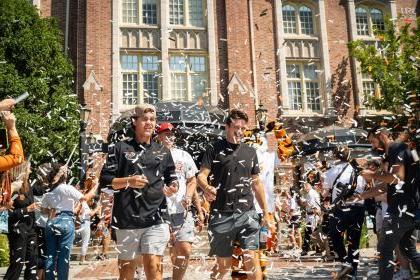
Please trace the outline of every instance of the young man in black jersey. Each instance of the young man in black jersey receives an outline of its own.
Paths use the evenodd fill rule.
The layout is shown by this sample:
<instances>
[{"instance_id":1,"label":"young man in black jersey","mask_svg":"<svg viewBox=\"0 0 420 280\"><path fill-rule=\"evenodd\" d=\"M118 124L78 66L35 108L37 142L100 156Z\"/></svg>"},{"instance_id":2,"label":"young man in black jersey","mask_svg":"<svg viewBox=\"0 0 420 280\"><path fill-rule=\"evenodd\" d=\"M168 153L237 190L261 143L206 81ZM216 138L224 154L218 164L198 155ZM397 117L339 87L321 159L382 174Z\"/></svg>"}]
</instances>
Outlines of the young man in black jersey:
<instances>
[{"instance_id":1,"label":"young man in black jersey","mask_svg":"<svg viewBox=\"0 0 420 280\"><path fill-rule=\"evenodd\" d=\"M136 106L132 115L133 126L135 133L135 138L119 142L110 147L106 163L101 174L101 185L111 187L114 191L114 203L112 213L112 226L116 231L120 279L133 279L136 266L136 258L142 254L144 267L147 279L162 279L162 258L170 235L169 226L165 219L166 213L166 196L170 196L177 191L177 178L175 172L175 166L169 149L151 140L156 126L156 108L148 103Z\"/></svg>"},{"instance_id":2,"label":"young man in black jersey","mask_svg":"<svg viewBox=\"0 0 420 280\"><path fill-rule=\"evenodd\" d=\"M211 279L222 279L225 273L230 269L233 246L234 241L239 241L241 247L244 251L244 264L250 279L262 279L262 275L259 260L256 256L259 244L260 219L255 210L252 191L256 192L255 196L263 212L262 224L267 224L268 214L264 191L258 175L259 171L257 155L255 149L241 142L248 122L248 116L240 110L232 109L226 121L226 139L220 140L208 146L202 160L200 172L198 176L198 182L206 197L211 203L211 214L208 227L210 244L210 255L217 255L217 263L213 268Z\"/></svg>"},{"instance_id":3,"label":"young man in black jersey","mask_svg":"<svg viewBox=\"0 0 420 280\"><path fill-rule=\"evenodd\" d=\"M410 151L405 143L391 140L389 131L385 128L380 127L376 127L369 132L368 137L373 149L385 152L385 172L379 173L367 169L362 171L361 174L367 181L377 181L385 183L382 187L374 188L364 193L357 195L355 199L364 199L373 197L385 191L387 194L388 210L383 222L380 241L378 245L380 255L379 268L380 280L389 280L393 279L394 264L392 264L393 258L393 252L398 244L401 251L411 262L418 269L420 269L420 255L416 249L416 240L412 238L413 231L415 230L414 215L417 208L416 193L419 182L415 182L415 176L417 167Z\"/></svg>"}]
</instances>

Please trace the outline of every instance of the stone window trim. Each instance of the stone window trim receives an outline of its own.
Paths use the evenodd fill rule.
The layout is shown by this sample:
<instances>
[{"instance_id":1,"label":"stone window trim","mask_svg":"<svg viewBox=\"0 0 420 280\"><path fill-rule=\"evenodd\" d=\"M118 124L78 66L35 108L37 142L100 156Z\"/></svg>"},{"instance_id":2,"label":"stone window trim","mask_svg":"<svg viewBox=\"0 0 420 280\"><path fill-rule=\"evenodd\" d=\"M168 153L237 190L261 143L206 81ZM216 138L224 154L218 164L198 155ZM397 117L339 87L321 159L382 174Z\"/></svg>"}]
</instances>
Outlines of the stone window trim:
<instances>
[{"instance_id":1,"label":"stone window trim","mask_svg":"<svg viewBox=\"0 0 420 280\"><path fill-rule=\"evenodd\" d=\"M354 6L355 16L354 21L355 25L354 27L353 36L354 40L361 40L368 44L376 44L380 43L379 39L375 36L371 14L371 10L377 10L381 11L384 20L386 16L390 16L391 10L390 4L381 3L377 1L361 1ZM379 85L375 84L372 79L361 72L361 68L359 62L355 61L355 68L354 72L356 77L356 88L359 97L360 115L374 115L384 113L388 113L383 110L379 111L373 108L369 107L365 104L366 96L365 96L368 91L371 91L372 85L374 89L374 94L380 93ZM357 11L361 8L367 11L368 35L359 35L360 33L358 26L358 18Z\"/></svg>"},{"instance_id":2,"label":"stone window trim","mask_svg":"<svg viewBox=\"0 0 420 280\"><path fill-rule=\"evenodd\" d=\"M287 104L288 108L285 112L285 116L321 116L323 111L323 102L322 87L321 66L319 62L310 62L307 60L286 60L286 69L294 65L298 67L298 73L297 71L292 78L288 73L286 81L287 87L287 91L288 99L289 104ZM300 103L303 107L300 109L293 109L294 101L291 95L292 91L300 91ZM307 77L305 74L305 67L309 66L315 66L315 77ZM308 99L308 94L312 95L314 94L319 95L313 100ZM313 110L307 107L309 103L313 106L317 106L319 109ZM317 87L314 87L316 83Z\"/></svg>"},{"instance_id":3,"label":"stone window trim","mask_svg":"<svg viewBox=\"0 0 420 280\"><path fill-rule=\"evenodd\" d=\"M284 37L285 39L304 38L318 38L319 32L318 11L317 7L312 3L308 1L286 1L282 3L282 13L284 7L289 6L293 7L295 14L295 28L296 32L292 33L287 33L283 31ZM306 34L302 32L302 24L300 12L300 8L309 8L312 13L312 28L313 32L310 34ZM283 28L285 28L285 20L283 15Z\"/></svg>"},{"instance_id":4,"label":"stone window trim","mask_svg":"<svg viewBox=\"0 0 420 280\"><path fill-rule=\"evenodd\" d=\"M356 39L369 40L376 40L375 34L374 29L375 31L375 24L373 21L373 11L379 11L382 15L382 21L379 25L384 26L385 17L390 16L388 9L384 6L380 5L364 4L359 4L355 6L356 24ZM360 29L360 22L361 18L358 15L358 11L366 11L366 20L367 30L364 31Z\"/></svg>"},{"instance_id":5,"label":"stone window trim","mask_svg":"<svg viewBox=\"0 0 420 280\"><path fill-rule=\"evenodd\" d=\"M151 28L155 27L157 28L160 22L160 12L159 14L160 6L160 2L159 0L155 0L156 6L156 24L148 24L143 22L143 1L145 1L149 2L151 0L131 0L131 1L136 3L137 7L136 18L136 22L128 22L123 19L125 19L123 3L128 0L122 0L120 6L121 4L120 15L120 27L144 27Z\"/></svg>"},{"instance_id":6,"label":"stone window trim","mask_svg":"<svg viewBox=\"0 0 420 280\"><path fill-rule=\"evenodd\" d=\"M145 75L150 79L150 75L157 79L156 91L156 98L158 101L161 97L161 83L160 79L161 73L161 59L158 53L153 53L147 54L129 53L121 53L120 58L121 64L122 90L121 95L122 101L121 103L124 108L129 108L138 104L144 103L148 99L153 97L145 96L145 83L151 81L144 81ZM124 77L131 77L135 75L137 78L137 83L135 87L131 87L135 89L136 93L134 97L138 99L134 103L130 104L124 103L124 99L130 99L124 96L124 83L132 82L124 79ZM128 63L124 66L130 66L127 68L123 66L124 62Z\"/></svg>"},{"instance_id":7,"label":"stone window trim","mask_svg":"<svg viewBox=\"0 0 420 280\"><path fill-rule=\"evenodd\" d=\"M169 25L171 28L178 29L197 29L201 30L207 28L206 10L207 5L206 0L198 0L199 1L201 1L201 5L202 9L201 13L202 15L202 24L200 25L195 25L191 24L191 19L190 21L191 15L190 10L191 6L197 6L195 5L190 5L190 1L197 1L197 0L174 0L177 1L183 2L183 23L178 24L180 23L173 24L170 22L171 20L170 1L172 0L168 0L169 5L168 10L169 16ZM197 21L197 17L193 20Z\"/></svg>"}]
</instances>

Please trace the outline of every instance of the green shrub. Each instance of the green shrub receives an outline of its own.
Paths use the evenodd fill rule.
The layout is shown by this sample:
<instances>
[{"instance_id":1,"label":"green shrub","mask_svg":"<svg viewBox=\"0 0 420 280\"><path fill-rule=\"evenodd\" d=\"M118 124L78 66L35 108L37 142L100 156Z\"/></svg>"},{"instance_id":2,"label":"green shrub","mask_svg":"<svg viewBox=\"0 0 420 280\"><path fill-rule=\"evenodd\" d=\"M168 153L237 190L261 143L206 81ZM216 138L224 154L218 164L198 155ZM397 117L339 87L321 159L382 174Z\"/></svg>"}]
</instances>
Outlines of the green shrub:
<instances>
[{"instance_id":1,"label":"green shrub","mask_svg":"<svg viewBox=\"0 0 420 280\"><path fill-rule=\"evenodd\" d=\"M364 222L362 228L360 241L360 245L359 248L368 248L369 246L369 238L368 231L367 227L366 222Z\"/></svg>"},{"instance_id":2,"label":"green shrub","mask_svg":"<svg viewBox=\"0 0 420 280\"><path fill-rule=\"evenodd\" d=\"M4 267L9 265L9 251L8 240L7 235L3 234L0 234L0 267Z\"/></svg>"}]
</instances>

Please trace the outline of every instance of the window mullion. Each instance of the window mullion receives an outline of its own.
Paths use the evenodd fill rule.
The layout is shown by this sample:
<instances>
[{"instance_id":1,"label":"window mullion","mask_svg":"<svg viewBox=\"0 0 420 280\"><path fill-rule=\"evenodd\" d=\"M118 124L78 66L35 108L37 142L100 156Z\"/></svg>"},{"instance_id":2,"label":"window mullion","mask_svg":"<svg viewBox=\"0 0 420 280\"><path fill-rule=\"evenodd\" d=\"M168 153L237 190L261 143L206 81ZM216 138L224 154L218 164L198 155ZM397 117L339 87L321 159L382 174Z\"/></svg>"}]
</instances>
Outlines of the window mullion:
<instances>
[{"instance_id":1,"label":"window mullion","mask_svg":"<svg viewBox=\"0 0 420 280\"><path fill-rule=\"evenodd\" d=\"M137 0L138 8L138 20L139 18L138 23L139 25L144 24L143 19L143 0Z\"/></svg>"},{"instance_id":2,"label":"window mullion","mask_svg":"<svg viewBox=\"0 0 420 280\"><path fill-rule=\"evenodd\" d=\"M190 26L189 17L189 5L188 1L190 0L184 0L184 26Z\"/></svg>"},{"instance_id":3,"label":"window mullion","mask_svg":"<svg viewBox=\"0 0 420 280\"><path fill-rule=\"evenodd\" d=\"M190 67L191 67L189 58L185 60L188 61L187 66L187 97L187 101L191 101L192 99L192 82L192 78L191 76L193 72L191 71Z\"/></svg>"},{"instance_id":4,"label":"window mullion","mask_svg":"<svg viewBox=\"0 0 420 280\"><path fill-rule=\"evenodd\" d=\"M139 89L138 96L138 100L136 101L140 102L140 104L144 103L144 88L143 84L144 82L143 77L142 62L142 58L140 55L138 58L138 91Z\"/></svg>"},{"instance_id":5,"label":"window mullion","mask_svg":"<svg viewBox=\"0 0 420 280\"><path fill-rule=\"evenodd\" d=\"M303 64L300 64L299 69L300 67L301 75L301 94L302 108L303 112L307 112L306 91L306 79L305 75L304 66Z\"/></svg>"}]
</instances>

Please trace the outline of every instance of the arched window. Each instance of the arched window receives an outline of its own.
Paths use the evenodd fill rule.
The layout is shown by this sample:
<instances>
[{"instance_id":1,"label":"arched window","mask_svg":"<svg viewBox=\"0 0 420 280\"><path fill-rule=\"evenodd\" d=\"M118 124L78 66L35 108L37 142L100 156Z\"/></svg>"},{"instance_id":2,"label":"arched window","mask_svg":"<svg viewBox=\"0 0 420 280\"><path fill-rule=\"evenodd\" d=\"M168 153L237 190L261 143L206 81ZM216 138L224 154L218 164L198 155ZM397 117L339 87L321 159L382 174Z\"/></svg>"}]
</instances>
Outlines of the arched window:
<instances>
[{"instance_id":1,"label":"arched window","mask_svg":"<svg viewBox=\"0 0 420 280\"><path fill-rule=\"evenodd\" d=\"M384 16L382 11L376 8L356 7L356 20L357 34L360 36L372 36L375 31L382 31L385 29Z\"/></svg>"},{"instance_id":2,"label":"arched window","mask_svg":"<svg viewBox=\"0 0 420 280\"><path fill-rule=\"evenodd\" d=\"M314 33L313 23L313 19L312 10L309 8L305 6L303 6L299 8L299 17L300 21L301 33L304 34L310 35Z\"/></svg>"},{"instance_id":3,"label":"arched window","mask_svg":"<svg viewBox=\"0 0 420 280\"><path fill-rule=\"evenodd\" d=\"M317 64L312 64L293 62L291 62L286 64L288 95L290 109L295 111L312 112L321 112L321 98L319 84L319 80L317 72L318 68Z\"/></svg>"},{"instance_id":4,"label":"arched window","mask_svg":"<svg viewBox=\"0 0 420 280\"><path fill-rule=\"evenodd\" d=\"M369 35L369 34L368 13L366 9L362 8L358 7L360 8L356 8L356 16L357 34L360 35Z\"/></svg>"},{"instance_id":5,"label":"arched window","mask_svg":"<svg viewBox=\"0 0 420 280\"><path fill-rule=\"evenodd\" d=\"M299 6L294 6L289 4L285 4L282 9L283 18L284 34L299 34L312 35L314 34L313 11L308 7L303 5Z\"/></svg>"},{"instance_id":6,"label":"arched window","mask_svg":"<svg viewBox=\"0 0 420 280\"><path fill-rule=\"evenodd\" d=\"M296 12L294 7L290 5L285 5L282 10L283 16L283 20L284 32L288 34L295 34L297 33L296 22Z\"/></svg>"},{"instance_id":7,"label":"arched window","mask_svg":"<svg viewBox=\"0 0 420 280\"><path fill-rule=\"evenodd\" d=\"M382 11L378 9L372 8L374 9L371 9L370 13L372 24L373 30L384 31L385 27L384 21L384 17Z\"/></svg>"}]
</instances>

